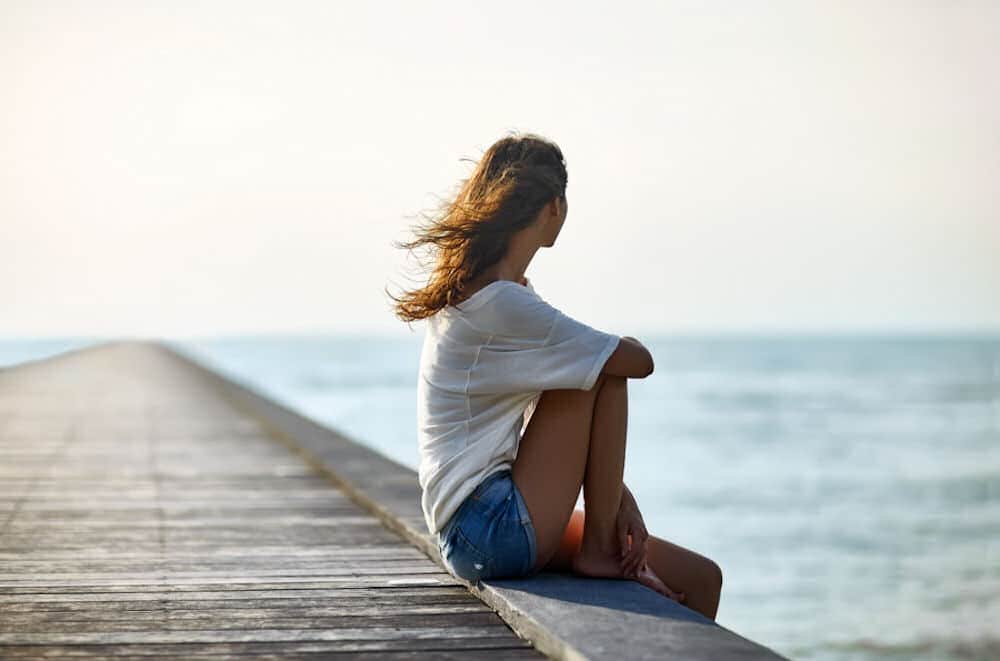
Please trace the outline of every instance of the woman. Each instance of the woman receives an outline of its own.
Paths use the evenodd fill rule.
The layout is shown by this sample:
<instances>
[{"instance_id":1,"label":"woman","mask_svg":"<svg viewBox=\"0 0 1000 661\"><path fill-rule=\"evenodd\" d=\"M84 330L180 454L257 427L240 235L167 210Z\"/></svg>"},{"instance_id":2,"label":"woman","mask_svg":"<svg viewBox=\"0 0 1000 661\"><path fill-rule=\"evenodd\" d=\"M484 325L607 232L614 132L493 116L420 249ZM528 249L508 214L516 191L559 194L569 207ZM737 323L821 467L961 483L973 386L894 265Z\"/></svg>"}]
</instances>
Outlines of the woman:
<instances>
[{"instance_id":1,"label":"woman","mask_svg":"<svg viewBox=\"0 0 1000 661\"><path fill-rule=\"evenodd\" d=\"M453 199L402 248L428 247L434 256L434 268L427 286L395 299L397 316L406 321L428 320L420 364L417 423L421 457L419 472L423 511L429 532L437 537L444 563L454 575L469 580L530 575L541 570L635 580L714 619L721 589L721 569L710 559L647 533L637 503L623 482L627 416L627 378L646 378L654 369L650 353L637 339L609 334L575 320L544 301L524 274L538 248L553 246L567 215L567 174L562 153L555 144L534 134L513 134L492 144ZM582 485L586 509L574 509Z\"/></svg>"}]
</instances>

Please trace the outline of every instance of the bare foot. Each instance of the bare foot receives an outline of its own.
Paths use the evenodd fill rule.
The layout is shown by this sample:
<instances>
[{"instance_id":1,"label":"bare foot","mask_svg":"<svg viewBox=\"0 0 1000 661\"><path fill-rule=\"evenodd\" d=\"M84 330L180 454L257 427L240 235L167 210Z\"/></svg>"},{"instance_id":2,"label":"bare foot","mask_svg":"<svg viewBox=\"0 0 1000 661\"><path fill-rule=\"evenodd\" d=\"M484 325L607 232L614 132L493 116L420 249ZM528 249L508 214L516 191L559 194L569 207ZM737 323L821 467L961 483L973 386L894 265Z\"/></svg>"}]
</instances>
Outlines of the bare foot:
<instances>
[{"instance_id":1,"label":"bare foot","mask_svg":"<svg viewBox=\"0 0 1000 661\"><path fill-rule=\"evenodd\" d=\"M571 563L573 572L579 574L592 577L611 578L625 578L620 561L613 556L608 554L590 553L582 551L573 556Z\"/></svg>"},{"instance_id":2,"label":"bare foot","mask_svg":"<svg viewBox=\"0 0 1000 661\"><path fill-rule=\"evenodd\" d=\"M679 603L684 603L686 596L683 592L675 592L664 583L653 571L646 563L637 573L634 579L661 594Z\"/></svg>"},{"instance_id":3,"label":"bare foot","mask_svg":"<svg viewBox=\"0 0 1000 661\"><path fill-rule=\"evenodd\" d=\"M620 560L611 555L580 552L573 557L571 563L573 572L582 575L593 577L626 579L635 580L662 595L681 603L685 601L685 595L672 590L656 575L647 563L633 576L625 576L622 570Z\"/></svg>"}]
</instances>

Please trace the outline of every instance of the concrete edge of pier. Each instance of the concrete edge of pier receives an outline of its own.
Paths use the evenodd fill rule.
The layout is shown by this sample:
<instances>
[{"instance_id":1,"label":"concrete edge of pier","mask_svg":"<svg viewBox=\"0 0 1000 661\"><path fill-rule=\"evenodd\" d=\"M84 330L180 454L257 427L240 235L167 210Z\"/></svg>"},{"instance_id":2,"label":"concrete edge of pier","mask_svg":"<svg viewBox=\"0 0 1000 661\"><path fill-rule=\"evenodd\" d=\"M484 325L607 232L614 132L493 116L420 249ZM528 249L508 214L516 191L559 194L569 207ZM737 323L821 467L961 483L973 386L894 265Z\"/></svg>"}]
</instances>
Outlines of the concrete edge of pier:
<instances>
[{"instance_id":1,"label":"concrete edge of pier","mask_svg":"<svg viewBox=\"0 0 1000 661\"><path fill-rule=\"evenodd\" d=\"M691 659L783 659L771 649L745 638L690 609L669 600L632 581L591 579L562 574L544 573L531 578L470 582L456 579L500 615L517 634L551 657L574 660L600 658L612 655L623 658L663 658L670 655ZM233 406L259 423L266 431L331 480L336 486L390 529L402 536L444 569L436 543L427 532L420 504L421 491L415 471L321 424L209 366L177 344L161 341L153 344L198 372Z\"/></svg>"}]
</instances>

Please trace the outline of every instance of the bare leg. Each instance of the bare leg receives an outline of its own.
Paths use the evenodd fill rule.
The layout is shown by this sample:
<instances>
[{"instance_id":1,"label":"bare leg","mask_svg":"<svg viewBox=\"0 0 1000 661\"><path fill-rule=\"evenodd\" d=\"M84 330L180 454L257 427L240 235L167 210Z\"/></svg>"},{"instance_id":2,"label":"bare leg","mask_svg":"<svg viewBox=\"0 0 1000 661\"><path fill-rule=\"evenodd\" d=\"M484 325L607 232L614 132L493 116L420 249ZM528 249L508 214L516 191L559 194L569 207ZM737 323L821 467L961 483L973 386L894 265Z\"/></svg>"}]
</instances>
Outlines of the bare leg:
<instances>
[{"instance_id":1,"label":"bare leg","mask_svg":"<svg viewBox=\"0 0 1000 661\"><path fill-rule=\"evenodd\" d=\"M606 382L596 398L592 422L589 449L583 486L586 512L583 537L579 554L572 560L575 572L595 576L622 577L619 556L619 543L615 530L615 521L621 501L627 427L627 378L613 378Z\"/></svg>"},{"instance_id":2,"label":"bare leg","mask_svg":"<svg viewBox=\"0 0 1000 661\"><path fill-rule=\"evenodd\" d=\"M627 379L602 373L591 390L560 389L544 391L523 435L513 467L513 478L526 503L536 534L537 558L534 570L543 569L564 546L564 538L582 484L587 508L580 544L568 562L572 570L583 575L625 579L621 566L615 522L621 499L627 422ZM647 564L634 579L668 597L673 597L673 592Z\"/></svg>"},{"instance_id":3,"label":"bare leg","mask_svg":"<svg viewBox=\"0 0 1000 661\"><path fill-rule=\"evenodd\" d=\"M658 537L650 535L647 548L648 556L647 564L660 579L674 590L685 593L684 605L714 620L716 616L721 594L722 572L718 565L707 557ZM566 528L558 551L544 568L549 571L572 572L572 560L579 552L583 540L586 516L584 510L575 510Z\"/></svg>"},{"instance_id":4,"label":"bare leg","mask_svg":"<svg viewBox=\"0 0 1000 661\"><path fill-rule=\"evenodd\" d=\"M606 385L623 378L602 374L591 390L559 389L544 391L521 439L512 469L514 481L525 500L536 533L537 559L535 570L543 567L556 552L584 481L591 442L591 427L595 409L595 402ZM624 445L624 438L618 438L618 442Z\"/></svg>"},{"instance_id":5,"label":"bare leg","mask_svg":"<svg viewBox=\"0 0 1000 661\"><path fill-rule=\"evenodd\" d=\"M602 374L591 391L564 389L544 391L522 438L513 468L513 478L524 498L535 529L538 553L535 569L543 568L558 550L582 484L588 513L580 550L571 561L573 572L594 577L625 578L621 567L615 521L621 500L627 418L627 378ZM642 569L634 579L671 598L671 591L648 567Z\"/></svg>"},{"instance_id":6,"label":"bare leg","mask_svg":"<svg viewBox=\"0 0 1000 661\"><path fill-rule=\"evenodd\" d=\"M704 556L662 538L650 535L647 544L647 563L662 580L673 588L686 594L684 605L714 620L719 606L722 584L722 570L715 562Z\"/></svg>"}]
</instances>

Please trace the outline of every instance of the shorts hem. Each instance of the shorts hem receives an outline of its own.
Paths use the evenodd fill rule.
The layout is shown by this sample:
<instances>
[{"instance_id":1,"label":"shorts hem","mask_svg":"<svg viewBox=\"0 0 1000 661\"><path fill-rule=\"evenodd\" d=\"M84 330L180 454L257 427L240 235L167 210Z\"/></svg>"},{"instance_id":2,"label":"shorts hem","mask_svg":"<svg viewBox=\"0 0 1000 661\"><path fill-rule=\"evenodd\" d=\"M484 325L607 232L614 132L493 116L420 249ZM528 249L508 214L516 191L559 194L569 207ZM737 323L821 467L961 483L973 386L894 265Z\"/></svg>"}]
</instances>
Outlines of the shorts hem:
<instances>
[{"instance_id":1,"label":"shorts hem","mask_svg":"<svg viewBox=\"0 0 1000 661\"><path fill-rule=\"evenodd\" d=\"M529 549L529 561L526 570L526 574L530 575L535 573L534 567L537 560L537 546L535 530L524 498L517 486L512 479L512 487L516 495L519 510L521 510L521 518L520 523L525 533Z\"/></svg>"}]
</instances>

